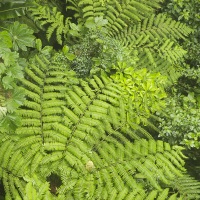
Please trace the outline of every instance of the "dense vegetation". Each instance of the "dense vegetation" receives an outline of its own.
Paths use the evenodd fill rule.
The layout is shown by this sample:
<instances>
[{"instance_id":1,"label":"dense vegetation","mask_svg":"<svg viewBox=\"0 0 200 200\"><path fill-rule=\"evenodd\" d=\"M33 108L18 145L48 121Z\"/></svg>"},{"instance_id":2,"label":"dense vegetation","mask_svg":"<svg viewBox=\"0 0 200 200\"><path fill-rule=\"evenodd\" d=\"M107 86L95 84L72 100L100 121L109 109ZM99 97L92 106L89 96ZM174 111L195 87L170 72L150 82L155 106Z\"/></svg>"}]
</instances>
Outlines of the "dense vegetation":
<instances>
[{"instance_id":1,"label":"dense vegetation","mask_svg":"<svg viewBox=\"0 0 200 200\"><path fill-rule=\"evenodd\" d=\"M110 199L129 200L155 199L159 200L170 199L200 199L199 156L200 120L199 59L199 15L200 3L196 0L153 0L86 0L68 0L64 1L52 0L22 0L18 1L0 0L0 166L0 199L13 200L67 199L71 200L88 199L94 200Z\"/></svg>"}]
</instances>

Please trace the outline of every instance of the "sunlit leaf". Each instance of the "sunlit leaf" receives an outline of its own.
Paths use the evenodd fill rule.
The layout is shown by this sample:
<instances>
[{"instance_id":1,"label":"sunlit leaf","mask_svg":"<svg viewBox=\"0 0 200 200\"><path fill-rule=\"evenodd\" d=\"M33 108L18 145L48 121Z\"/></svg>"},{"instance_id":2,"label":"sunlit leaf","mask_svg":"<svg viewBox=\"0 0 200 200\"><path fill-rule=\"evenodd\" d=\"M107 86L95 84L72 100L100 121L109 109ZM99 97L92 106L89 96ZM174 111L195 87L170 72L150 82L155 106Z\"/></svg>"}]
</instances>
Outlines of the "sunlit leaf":
<instances>
[{"instance_id":1,"label":"sunlit leaf","mask_svg":"<svg viewBox=\"0 0 200 200\"><path fill-rule=\"evenodd\" d=\"M11 48L12 46L12 40L8 32L7 31L4 31L0 32L0 48Z\"/></svg>"},{"instance_id":2,"label":"sunlit leaf","mask_svg":"<svg viewBox=\"0 0 200 200\"><path fill-rule=\"evenodd\" d=\"M1 119L5 116L7 112L7 108L5 107L0 106L0 119Z\"/></svg>"},{"instance_id":3,"label":"sunlit leaf","mask_svg":"<svg viewBox=\"0 0 200 200\"><path fill-rule=\"evenodd\" d=\"M4 62L5 65L8 66L15 65L16 63L16 61L18 57L18 53L9 51L5 52L7 53L2 54L2 58Z\"/></svg>"}]
</instances>

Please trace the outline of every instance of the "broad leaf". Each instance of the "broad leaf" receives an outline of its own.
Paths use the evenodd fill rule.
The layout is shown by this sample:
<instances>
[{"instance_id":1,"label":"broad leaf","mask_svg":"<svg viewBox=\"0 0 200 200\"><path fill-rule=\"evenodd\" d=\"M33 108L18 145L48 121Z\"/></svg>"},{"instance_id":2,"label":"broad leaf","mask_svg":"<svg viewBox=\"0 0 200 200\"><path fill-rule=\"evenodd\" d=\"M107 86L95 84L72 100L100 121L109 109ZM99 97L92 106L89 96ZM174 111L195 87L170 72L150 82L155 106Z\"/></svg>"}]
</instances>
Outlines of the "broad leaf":
<instances>
[{"instance_id":1,"label":"broad leaf","mask_svg":"<svg viewBox=\"0 0 200 200\"><path fill-rule=\"evenodd\" d=\"M15 130L17 126L19 126L21 122L19 116L16 115L16 113L12 114L7 114L0 123L0 132L2 129L11 130Z\"/></svg>"},{"instance_id":2,"label":"broad leaf","mask_svg":"<svg viewBox=\"0 0 200 200\"><path fill-rule=\"evenodd\" d=\"M13 83L13 78L9 76L4 76L2 79L3 87L6 89L13 89L13 85L12 87Z\"/></svg>"},{"instance_id":3,"label":"broad leaf","mask_svg":"<svg viewBox=\"0 0 200 200\"><path fill-rule=\"evenodd\" d=\"M22 104L24 100L24 93L22 89L16 89L14 92L14 93L10 99L6 101L6 104L5 102L8 112L10 113L14 112L21 104L22 106Z\"/></svg>"},{"instance_id":4,"label":"broad leaf","mask_svg":"<svg viewBox=\"0 0 200 200\"><path fill-rule=\"evenodd\" d=\"M34 31L28 27L28 26L24 24L20 24L19 22L14 22L14 24L13 24L9 27L9 31L11 35L13 43L13 49L17 51L17 50L22 49L24 51L28 50L27 49L27 47L32 47L34 46L34 42L35 36L34 38L33 33Z\"/></svg>"},{"instance_id":5,"label":"broad leaf","mask_svg":"<svg viewBox=\"0 0 200 200\"><path fill-rule=\"evenodd\" d=\"M7 50L6 53L2 54L2 56L1 56L4 62L5 66L8 66L15 65L18 58L18 53L14 52L11 52L8 48L8 52Z\"/></svg>"},{"instance_id":6,"label":"broad leaf","mask_svg":"<svg viewBox=\"0 0 200 200\"><path fill-rule=\"evenodd\" d=\"M12 46L12 40L8 32L7 31L4 31L0 32L0 48L11 48Z\"/></svg>"}]
</instances>

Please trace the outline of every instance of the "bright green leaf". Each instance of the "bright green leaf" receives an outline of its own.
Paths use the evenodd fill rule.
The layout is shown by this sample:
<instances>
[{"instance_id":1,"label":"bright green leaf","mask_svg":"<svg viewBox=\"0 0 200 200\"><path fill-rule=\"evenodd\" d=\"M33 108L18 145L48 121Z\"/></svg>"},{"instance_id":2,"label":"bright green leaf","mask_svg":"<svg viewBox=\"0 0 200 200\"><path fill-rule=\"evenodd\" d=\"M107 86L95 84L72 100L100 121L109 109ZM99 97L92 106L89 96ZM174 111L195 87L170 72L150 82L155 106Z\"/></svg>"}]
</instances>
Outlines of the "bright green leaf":
<instances>
[{"instance_id":1,"label":"bright green leaf","mask_svg":"<svg viewBox=\"0 0 200 200\"><path fill-rule=\"evenodd\" d=\"M36 39L35 44L36 49L39 51L41 51L42 47L42 41L40 39Z\"/></svg>"},{"instance_id":2,"label":"bright green leaf","mask_svg":"<svg viewBox=\"0 0 200 200\"><path fill-rule=\"evenodd\" d=\"M4 62L5 65L8 66L15 65L17 62L17 60L19 56L17 52L14 52L9 51L5 52L3 55L2 53L2 58Z\"/></svg>"},{"instance_id":3,"label":"bright green leaf","mask_svg":"<svg viewBox=\"0 0 200 200\"><path fill-rule=\"evenodd\" d=\"M103 19L103 17L101 16L99 17L95 17L94 22L95 20L95 25L96 23L97 27L101 27L107 24L108 22L108 20L107 19Z\"/></svg>"},{"instance_id":4,"label":"bright green leaf","mask_svg":"<svg viewBox=\"0 0 200 200\"><path fill-rule=\"evenodd\" d=\"M4 73L6 69L5 65L3 64L5 63L0 63L0 75Z\"/></svg>"},{"instance_id":5,"label":"bright green leaf","mask_svg":"<svg viewBox=\"0 0 200 200\"><path fill-rule=\"evenodd\" d=\"M4 31L0 32L0 45L1 43L0 48L12 48L12 40L8 32L7 31Z\"/></svg>"},{"instance_id":6,"label":"bright green leaf","mask_svg":"<svg viewBox=\"0 0 200 200\"><path fill-rule=\"evenodd\" d=\"M67 59L71 61L75 59L76 56L75 55L71 53L67 53L66 55Z\"/></svg>"},{"instance_id":7,"label":"bright green leaf","mask_svg":"<svg viewBox=\"0 0 200 200\"><path fill-rule=\"evenodd\" d=\"M5 89L13 89L13 85L12 87L13 82L13 78L9 76L5 76L2 78L2 82Z\"/></svg>"},{"instance_id":8,"label":"bright green leaf","mask_svg":"<svg viewBox=\"0 0 200 200\"><path fill-rule=\"evenodd\" d=\"M87 27L89 29L94 29L96 26L94 22L94 19L90 19L85 22L85 27Z\"/></svg>"},{"instance_id":9,"label":"bright green leaf","mask_svg":"<svg viewBox=\"0 0 200 200\"><path fill-rule=\"evenodd\" d=\"M62 49L62 51L64 54L65 55L69 52L69 48L66 44Z\"/></svg>"}]
</instances>

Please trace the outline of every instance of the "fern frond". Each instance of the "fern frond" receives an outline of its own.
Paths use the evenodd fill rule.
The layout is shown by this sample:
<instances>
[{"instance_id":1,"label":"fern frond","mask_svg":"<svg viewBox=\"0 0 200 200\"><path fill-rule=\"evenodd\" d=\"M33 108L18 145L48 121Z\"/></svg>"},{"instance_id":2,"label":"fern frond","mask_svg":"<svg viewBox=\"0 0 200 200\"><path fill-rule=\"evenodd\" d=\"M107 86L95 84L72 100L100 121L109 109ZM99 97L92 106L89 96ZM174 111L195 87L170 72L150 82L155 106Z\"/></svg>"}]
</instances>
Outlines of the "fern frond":
<instances>
[{"instance_id":1,"label":"fern frond","mask_svg":"<svg viewBox=\"0 0 200 200\"><path fill-rule=\"evenodd\" d=\"M44 27L45 25L49 25L49 27L47 29L46 35L48 40L50 40L52 36L53 32L55 32L57 41L60 44L62 44L62 38L65 33L69 30L69 22L68 18L64 19L64 15L59 11L58 12L57 7L53 7L52 10L50 7L46 6L37 6L39 7L28 9L31 11L31 15L34 20L40 23L41 27Z\"/></svg>"},{"instance_id":2,"label":"fern frond","mask_svg":"<svg viewBox=\"0 0 200 200\"><path fill-rule=\"evenodd\" d=\"M179 147L171 147L169 144L162 141L154 141L149 133L139 125L134 123L134 119L127 117L127 113L132 111L122 97L122 89L110 79L104 76L94 77L89 80L82 80L76 84L70 82L71 73L66 70L64 72L61 66L53 66L50 59L48 63L43 55L34 58L31 65L27 66L30 70L26 70L24 79L21 83L26 89L27 99L22 107L18 109L19 113L22 118L22 124L12 135L0 134L0 161L2 164L0 167L0 178L2 178L6 193L8 199L14 199L14 195L18 196L23 195L27 196L33 192L38 195L37 183L48 185L46 180L52 173L56 173L61 178L62 184L57 190L59 196L69 199L72 197L75 199L116 199L125 200L129 199L172 198L176 196L177 191L179 196L186 195L193 195L186 188L186 186L198 195L199 189L199 183L188 179L189 182L182 183L178 183L175 191L168 192L168 188L174 187L175 181L181 181L185 170L183 158ZM59 72L65 73L61 81L57 80L60 76ZM36 185L32 186L28 183L36 181ZM33 80L34 85L29 84L30 80ZM56 87L56 91L48 88ZM39 79L33 77L38 75ZM32 90L33 87L38 89ZM35 178L39 177L40 181Z\"/></svg>"},{"instance_id":3,"label":"fern frond","mask_svg":"<svg viewBox=\"0 0 200 200\"><path fill-rule=\"evenodd\" d=\"M186 198L191 199L196 199L200 198L200 185L198 181L197 181L193 178L188 175L185 175L173 181L174 188L176 188L181 195Z\"/></svg>"},{"instance_id":4,"label":"fern frond","mask_svg":"<svg viewBox=\"0 0 200 200\"><path fill-rule=\"evenodd\" d=\"M175 21L162 14L152 15L148 18L143 19L142 21L135 24L130 24L126 27L120 28L120 31L115 31L114 28L110 36L114 37L121 42L125 47L132 49L138 49L138 56L139 60L136 67L143 68L147 66L152 71L156 71L168 76L171 80L169 81L175 82L181 74L177 72L182 70L180 68L176 70L176 66L181 60L186 53L180 46L177 46L175 42L180 38L184 39L193 31L184 24Z\"/></svg>"}]
</instances>

